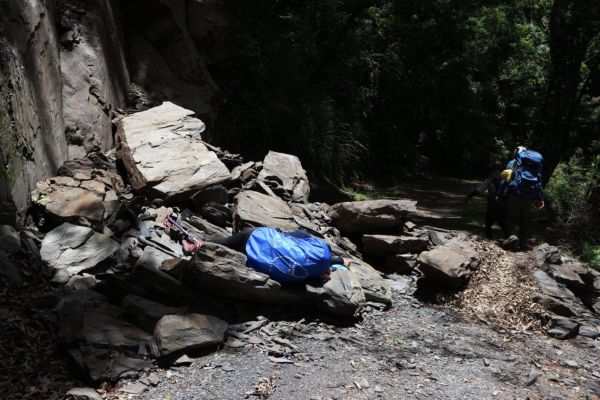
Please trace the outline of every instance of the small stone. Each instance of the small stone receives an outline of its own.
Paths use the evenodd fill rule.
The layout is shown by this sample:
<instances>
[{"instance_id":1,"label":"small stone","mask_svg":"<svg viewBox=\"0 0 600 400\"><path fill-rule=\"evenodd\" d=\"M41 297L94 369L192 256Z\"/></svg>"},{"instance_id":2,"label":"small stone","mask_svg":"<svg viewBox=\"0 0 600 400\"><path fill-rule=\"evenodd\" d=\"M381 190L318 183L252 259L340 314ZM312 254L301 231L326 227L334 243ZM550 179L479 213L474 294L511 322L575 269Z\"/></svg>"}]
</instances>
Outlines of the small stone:
<instances>
[{"instance_id":1,"label":"small stone","mask_svg":"<svg viewBox=\"0 0 600 400\"><path fill-rule=\"evenodd\" d=\"M579 366L577 362L573 360L566 360L565 363L568 366L573 368L577 368Z\"/></svg>"},{"instance_id":2,"label":"small stone","mask_svg":"<svg viewBox=\"0 0 600 400\"><path fill-rule=\"evenodd\" d=\"M159 375L155 373L152 373L148 375L147 379L149 383L153 386L157 386L160 381L160 379Z\"/></svg>"},{"instance_id":3,"label":"small stone","mask_svg":"<svg viewBox=\"0 0 600 400\"><path fill-rule=\"evenodd\" d=\"M241 341L237 339L232 339L230 340L229 340L225 343L227 347L237 349L235 348L240 348L244 347L245 344Z\"/></svg>"},{"instance_id":4,"label":"small stone","mask_svg":"<svg viewBox=\"0 0 600 400\"><path fill-rule=\"evenodd\" d=\"M235 367L234 369L231 365L224 365L223 367L222 365L222 370L226 372L231 372L235 371Z\"/></svg>"},{"instance_id":5,"label":"small stone","mask_svg":"<svg viewBox=\"0 0 600 400\"><path fill-rule=\"evenodd\" d=\"M530 386L536 383L540 375L533 371L531 372L530 372L525 382L525 383L526 386Z\"/></svg>"},{"instance_id":6,"label":"small stone","mask_svg":"<svg viewBox=\"0 0 600 400\"><path fill-rule=\"evenodd\" d=\"M102 400L102 396L95 391L94 389L90 388L73 388L66 393L66 398L74 400Z\"/></svg>"},{"instance_id":7,"label":"small stone","mask_svg":"<svg viewBox=\"0 0 600 400\"><path fill-rule=\"evenodd\" d=\"M490 361L486 358L485 359L484 357L483 362L486 367L490 365Z\"/></svg>"},{"instance_id":8,"label":"small stone","mask_svg":"<svg viewBox=\"0 0 600 400\"><path fill-rule=\"evenodd\" d=\"M374 387L374 391L377 393L382 393L385 391L380 387L382 386L377 385Z\"/></svg>"},{"instance_id":9,"label":"small stone","mask_svg":"<svg viewBox=\"0 0 600 400\"><path fill-rule=\"evenodd\" d=\"M147 390L146 386L139 382L132 382L134 383L129 383L118 390L122 392L130 394L138 395L142 393Z\"/></svg>"}]
</instances>

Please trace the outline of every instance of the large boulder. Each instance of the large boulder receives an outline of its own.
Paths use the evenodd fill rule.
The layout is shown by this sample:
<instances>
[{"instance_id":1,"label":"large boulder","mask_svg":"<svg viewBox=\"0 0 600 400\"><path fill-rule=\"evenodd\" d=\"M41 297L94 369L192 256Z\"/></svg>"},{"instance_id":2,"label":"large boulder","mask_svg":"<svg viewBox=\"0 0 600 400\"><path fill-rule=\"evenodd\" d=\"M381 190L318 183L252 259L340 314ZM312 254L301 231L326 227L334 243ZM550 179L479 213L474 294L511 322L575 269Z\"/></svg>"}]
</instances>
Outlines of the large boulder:
<instances>
[{"instance_id":1,"label":"large boulder","mask_svg":"<svg viewBox=\"0 0 600 400\"><path fill-rule=\"evenodd\" d=\"M305 202L308 200L310 188L306 172L303 168L299 159L297 156L271 151L270 150L263 162L263 168L257 178L264 180L272 176L278 177L281 181L283 190L290 194L290 200L297 202Z\"/></svg>"},{"instance_id":2,"label":"large boulder","mask_svg":"<svg viewBox=\"0 0 600 400\"><path fill-rule=\"evenodd\" d=\"M167 315L160 319L155 328L154 336L161 355L165 356L175 353L195 352L212 348L223 342L224 335L228 327L226 322L212 316L197 314L189 314L185 315Z\"/></svg>"},{"instance_id":3,"label":"large boulder","mask_svg":"<svg viewBox=\"0 0 600 400\"><path fill-rule=\"evenodd\" d=\"M119 244L109 235L96 232L90 228L74 225L69 223L65 223L46 234L43 240L40 252L42 259L55 269L56 273L53 280L56 282L63 283L67 282L70 277L84 270L94 267L104 260L109 257L119 249Z\"/></svg>"},{"instance_id":4,"label":"large boulder","mask_svg":"<svg viewBox=\"0 0 600 400\"><path fill-rule=\"evenodd\" d=\"M406 236L384 235L364 235L362 238L363 248L366 253L373 255L386 255L400 253L419 253L427 249L429 242L428 237Z\"/></svg>"},{"instance_id":5,"label":"large boulder","mask_svg":"<svg viewBox=\"0 0 600 400\"><path fill-rule=\"evenodd\" d=\"M468 280L472 272L478 267L480 259L478 254L473 247L471 242L463 237L456 237L441 245L429 251L424 252L419 255L418 260L419 267L425 276L434 280L443 286L454 288L460 287Z\"/></svg>"},{"instance_id":6,"label":"large boulder","mask_svg":"<svg viewBox=\"0 0 600 400\"><path fill-rule=\"evenodd\" d=\"M196 253L184 277L185 284L203 293L207 293L224 298L256 303L283 304L302 304L304 294L296 290L283 288L281 284L271 279L265 274L256 271L246 266L246 255L217 244L207 243L204 248Z\"/></svg>"},{"instance_id":7,"label":"large boulder","mask_svg":"<svg viewBox=\"0 0 600 400\"><path fill-rule=\"evenodd\" d=\"M367 200L369 201L345 202L336 204L330 207L328 211L328 215L332 220L332 224L336 227L344 234L364 233L379 232L383 230L389 230L401 227L409 215L417 213L416 201L408 200Z\"/></svg>"},{"instance_id":8,"label":"large boulder","mask_svg":"<svg viewBox=\"0 0 600 400\"><path fill-rule=\"evenodd\" d=\"M337 315L355 317L363 307L366 300L365 295L358 280L351 271L335 270L330 274L330 279L321 285L310 283L306 284L306 290L309 298L313 304L326 311Z\"/></svg>"},{"instance_id":9,"label":"large boulder","mask_svg":"<svg viewBox=\"0 0 600 400\"><path fill-rule=\"evenodd\" d=\"M243 191L235 196L234 203L234 227L238 230L245 227L254 227L265 226L287 230L293 230L298 228L298 224L294 220L294 214L291 208L282 200L253 191Z\"/></svg>"},{"instance_id":10,"label":"large boulder","mask_svg":"<svg viewBox=\"0 0 600 400\"><path fill-rule=\"evenodd\" d=\"M127 170L133 189L141 191L147 191L153 195L171 200L177 200L193 194L204 188L228 181L230 177L230 172L213 151L209 150L203 142L200 135L206 127L202 121L191 116L195 113L166 101L160 106L125 117L119 122L117 132L119 143L118 152Z\"/></svg>"}]
</instances>

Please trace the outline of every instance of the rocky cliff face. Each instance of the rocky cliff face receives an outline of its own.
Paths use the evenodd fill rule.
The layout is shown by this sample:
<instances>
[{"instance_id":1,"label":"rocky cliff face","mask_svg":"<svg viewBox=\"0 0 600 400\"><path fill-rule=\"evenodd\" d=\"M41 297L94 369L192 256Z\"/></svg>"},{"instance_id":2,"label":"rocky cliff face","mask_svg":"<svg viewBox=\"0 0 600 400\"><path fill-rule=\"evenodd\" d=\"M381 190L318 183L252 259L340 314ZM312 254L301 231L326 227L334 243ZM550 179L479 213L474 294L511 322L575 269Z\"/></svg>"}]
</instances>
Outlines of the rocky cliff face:
<instances>
[{"instance_id":1,"label":"rocky cliff face","mask_svg":"<svg viewBox=\"0 0 600 400\"><path fill-rule=\"evenodd\" d=\"M55 173L66 160L82 156L93 148L108 150L114 146L115 120L130 108L142 110L165 100L172 100L194 111L210 125L214 112L213 106L217 88L208 70L209 63L221 62L225 53L221 38L227 26L227 19L219 0L131 0L124 2L113 0L0 0L0 79L2 94L0 105L0 141L1 147L0 202L11 198L21 210L26 207L31 190L36 182Z\"/></svg>"}]
</instances>

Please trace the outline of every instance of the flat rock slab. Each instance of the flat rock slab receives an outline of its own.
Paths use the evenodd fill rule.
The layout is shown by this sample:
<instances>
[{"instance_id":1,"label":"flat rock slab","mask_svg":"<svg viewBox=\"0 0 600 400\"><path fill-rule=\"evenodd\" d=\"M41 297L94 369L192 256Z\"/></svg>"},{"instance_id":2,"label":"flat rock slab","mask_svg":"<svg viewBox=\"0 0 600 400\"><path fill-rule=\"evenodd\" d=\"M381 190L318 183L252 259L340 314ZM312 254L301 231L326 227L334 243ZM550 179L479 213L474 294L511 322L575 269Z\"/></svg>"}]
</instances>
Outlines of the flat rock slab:
<instances>
[{"instance_id":1,"label":"flat rock slab","mask_svg":"<svg viewBox=\"0 0 600 400\"><path fill-rule=\"evenodd\" d=\"M277 176L282 182L283 189L292 194L291 200L297 202L304 202L308 201L310 189L307 175L305 170L304 170L298 157L293 155L271 151L270 150L263 162L263 170L259 173L258 178L263 180L271 176Z\"/></svg>"},{"instance_id":2,"label":"flat rock slab","mask_svg":"<svg viewBox=\"0 0 600 400\"><path fill-rule=\"evenodd\" d=\"M205 128L203 121L191 116L195 113L169 102L165 102L161 105L142 112L136 113L122 119L118 125L117 132L119 143L118 153L123 161L134 189L140 191L147 191L156 196L171 200L181 199L210 186L228 181L230 177L230 173L226 166L218 159L217 155L202 142L201 135Z\"/></svg>"},{"instance_id":3,"label":"flat rock slab","mask_svg":"<svg viewBox=\"0 0 600 400\"><path fill-rule=\"evenodd\" d=\"M417 213L416 201L408 200L367 200L369 201L346 202L335 204L329 208L328 215L332 220L332 224L340 230L343 234L362 233L369 233L401 227L409 215Z\"/></svg>"},{"instance_id":4,"label":"flat rock slab","mask_svg":"<svg viewBox=\"0 0 600 400\"><path fill-rule=\"evenodd\" d=\"M400 253L419 253L427 249L429 242L428 238L409 236L379 235L364 235L362 238L363 248L366 253L373 255L386 255Z\"/></svg>"},{"instance_id":5,"label":"flat rock slab","mask_svg":"<svg viewBox=\"0 0 600 400\"><path fill-rule=\"evenodd\" d=\"M470 241L465 238L457 237L429 251L421 253L418 258L419 267L425 276L439 282L441 285L454 288L459 287L468 280L472 272L479 264L479 255L474 249Z\"/></svg>"},{"instance_id":6,"label":"flat rock slab","mask_svg":"<svg viewBox=\"0 0 600 400\"><path fill-rule=\"evenodd\" d=\"M208 293L219 297L255 303L280 304L302 304L305 293L284 289L280 283L270 279L268 275L258 272L246 266L246 255L217 244L207 243L205 247L196 253L184 277L185 284L203 293Z\"/></svg>"},{"instance_id":7,"label":"flat rock slab","mask_svg":"<svg viewBox=\"0 0 600 400\"><path fill-rule=\"evenodd\" d=\"M294 220L294 214L290 206L282 200L263 194L253 191L243 191L235 196L234 203L234 228L239 229L245 227L255 227L266 226L289 231L297 229L298 225Z\"/></svg>"},{"instance_id":8,"label":"flat rock slab","mask_svg":"<svg viewBox=\"0 0 600 400\"><path fill-rule=\"evenodd\" d=\"M365 295L358 280L351 271L335 270L331 274L329 280L321 285L310 283L306 285L306 290L309 298L313 304L327 312L338 315L352 317L357 315L364 305L366 300Z\"/></svg>"},{"instance_id":9,"label":"flat rock slab","mask_svg":"<svg viewBox=\"0 0 600 400\"><path fill-rule=\"evenodd\" d=\"M215 317L198 314L188 314L186 315L169 315L160 319L156 326L154 334L157 344L162 356L165 356L175 352L191 352L211 348L223 342L224 335L228 327L227 323Z\"/></svg>"},{"instance_id":10,"label":"flat rock slab","mask_svg":"<svg viewBox=\"0 0 600 400\"><path fill-rule=\"evenodd\" d=\"M108 235L95 232L91 228L79 226L68 223L65 223L46 234L43 240L40 252L42 259L52 267L57 270L53 280L56 282L63 283L67 282L70 277L84 270L94 267L118 250L119 244Z\"/></svg>"}]
</instances>

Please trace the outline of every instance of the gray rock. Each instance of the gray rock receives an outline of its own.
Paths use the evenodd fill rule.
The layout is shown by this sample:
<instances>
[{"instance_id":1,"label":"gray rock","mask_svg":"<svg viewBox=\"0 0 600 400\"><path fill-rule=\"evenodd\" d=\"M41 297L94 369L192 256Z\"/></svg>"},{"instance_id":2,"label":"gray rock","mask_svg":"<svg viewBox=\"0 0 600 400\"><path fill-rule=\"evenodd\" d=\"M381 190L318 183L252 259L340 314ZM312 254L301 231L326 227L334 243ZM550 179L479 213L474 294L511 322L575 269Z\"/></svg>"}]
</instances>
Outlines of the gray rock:
<instances>
[{"instance_id":1,"label":"gray rock","mask_svg":"<svg viewBox=\"0 0 600 400\"><path fill-rule=\"evenodd\" d=\"M70 289L79 290L90 289L94 287L98 282L94 275L84 273L81 275L75 275L71 277L68 281L65 286Z\"/></svg>"},{"instance_id":2,"label":"gray rock","mask_svg":"<svg viewBox=\"0 0 600 400\"><path fill-rule=\"evenodd\" d=\"M384 230L399 228L403 225L406 219L409 215L417 213L416 202L411 200L367 200L369 201L347 202L339 203L332 206L328 211L328 215L332 220L332 224L340 230L343 234L360 233L369 233Z\"/></svg>"},{"instance_id":3,"label":"gray rock","mask_svg":"<svg viewBox=\"0 0 600 400\"><path fill-rule=\"evenodd\" d=\"M66 161L58 171L61 176L56 176L37 183L36 188L31 194L31 198L34 203L44 207L46 211L61 218L78 217L85 218L93 222L99 222L103 220L110 220L118 211L120 202L117 193L125 192L125 186L121 177L117 172L115 160L110 159L99 153L90 153L87 158Z\"/></svg>"},{"instance_id":4,"label":"gray rock","mask_svg":"<svg viewBox=\"0 0 600 400\"><path fill-rule=\"evenodd\" d=\"M40 252L42 259L55 269L56 273L53 280L57 282L63 283L67 282L70 277L84 270L94 267L117 251L119 244L108 235L95 232L90 228L75 225L68 223L64 223L47 234L43 240Z\"/></svg>"},{"instance_id":5,"label":"gray rock","mask_svg":"<svg viewBox=\"0 0 600 400\"><path fill-rule=\"evenodd\" d=\"M69 355L80 369L87 373L94 382L109 381L115 381L127 374L135 373L151 367L151 363L146 360L127 356L114 350L106 349L100 349L91 347L87 347L83 349L72 349L68 351Z\"/></svg>"},{"instance_id":6,"label":"gray rock","mask_svg":"<svg viewBox=\"0 0 600 400\"><path fill-rule=\"evenodd\" d=\"M250 161L245 163L234 168L231 172L231 179L234 181L241 180L242 182L246 182L248 178L248 174L247 171L253 172L253 169L255 165L255 162Z\"/></svg>"},{"instance_id":7,"label":"gray rock","mask_svg":"<svg viewBox=\"0 0 600 400\"><path fill-rule=\"evenodd\" d=\"M284 289L281 284L271 279L265 274L256 271L246 266L246 256L227 247L212 243L207 243L205 248L195 254L184 278L184 282L189 286L202 293L207 293L224 298L256 303L281 304L302 304L304 294L296 290Z\"/></svg>"},{"instance_id":8,"label":"gray rock","mask_svg":"<svg viewBox=\"0 0 600 400\"><path fill-rule=\"evenodd\" d=\"M588 326L581 326L578 333L580 336L587 337L593 339L595 339L600 337L600 332L597 328Z\"/></svg>"},{"instance_id":9,"label":"gray rock","mask_svg":"<svg viewBox=\"0 0 600 400\"><path fill-rule=\"evenodd\" d=\"M579 302L577 298L565 285L558 283L547 274L540 270L534 272L533 276L537 283L542 293L549 296L562 300L564 302L571 304L576 304Z\"/></svg>"},{"instance_id":10,"label":"gray rock","mask_svg":"<svg viewBox=\"0 0 600 400\"><path fill-rule=\"evenodd\" d=\"M95 390L91 388L73 388L66 393L66 398L74 400L102 400L102 396Z\"/></svg>"},{"instance_id":11,"label":"gray rock","mask_svg":"<svg viewBox=\"0 0 600 400\"><path fill-rule=\"evenodd\" d=\"M121 392L136 395L138 395L142 393L148 389L145 385L139 382L130 382L125 385L118 390Z\"/></svg>"},{"instance_id":12,"label":"gray rock","mask_svg":"<svg viewBox=\"0 0 600 400\"><path fill-rule=\"evenodd\" d=\"M276 176L281 180L283 189L292 194L290 201L301 202L305 202L308 200L310 188L306 172L303 168L298 157L293 155L269 151L263 162L263 168L257 179L264 180L269 177Z\"/></svg>"},{"instance_id":13,"label":"gray rock","mask_svg":"<svg viewBox=\"0 0 600 400\"><path fill-rule=\"evenodd\" d=\"M202 190L193 195L191 199L194 205L197 210L201 209L201 207L207 203L212 202L223 205L227 203L229 198L227 189L222 185L214 185L216 186L209 187Z\"/></svg>"},{"instance_id":14,"label":"gray rock","mask_svg":"<svg viewBox=\"0 0 600 400\"><path fill-rule=\"evenodd\" d=\"M223 227L230 226L232 219L232 213L230 209L226 206L215 202L209 202L202 206L200 211L202 216L207 220L212 223L218 226Z\"/></svg>"},{"instance_id":15,"label":"gray rock","mask_svg":"<svg viewBox=\"0 0 600 400\"><path fill-rule=\"evenodd\" d=\"M153 332L156 324L163 316L181 314L184 310L180 308L166 306L162 304L146 299L142 297L130 294L123 298L122 305L127 315L133 320L136 325L149 332Z\"/></svg>"},{"instance_id":16,"label":"gray rock","mask_svg":"<svg viewBox=\"0 0 600 400\"><path fill-rule=\"evenodd\" d=\"M329 279L324 284L318 285L314 283L310 283L306 285L306 290L309 298L313 304L322 309L333 314L352 317L358 314L366 302L365 295L359 282L351 271L334 270L331 274Z\"/></svg>"},{"instance_id":17,"label":"gray rock","mask_svg":"<svg viewBox=\"0 0 600 400\"><path fill-rule=\"evenodd\" d=\"M394 254L396 255L385 256L385 267L393 270L398 273L407 274L412 272L416 266L416 257L412 255L400 254Z\"/></svg>"},{"instance_id":18,"label":"gray rock","mask_svg":"<svg viewBox=\"0 0 600 400\"><path fill-rule=\"evenodd\" d=\"M549 324L547 332L548 335L554 338L562 340L569 339L577 335L579 330L580 324L577 320L555 315L548 315Z\"/></svg>"},{"instance_id":19,"label":"gray rock","mask_svg":"<svg viewBox=\"0 0 600 400\"><path fill-rule=\"evenodd\" d=\"M242 191L234 198L234 229L239 230L245 227L251 227L266 226L289 231L299 228L297 224L294 220L294 214L291 208L284 201L253 191Z\"/></svg>"},{"instance_id":20,"label":"gray rock","mask_svg":"<svg viewBox=\"0 0 600 400\"><path fill-rule=\"evenodd\" d=\"M15 253L20 249L21 245L20 233L13 227L9 225L0 225L0 251L3 251L9 254Z\"/></svg>"},{"instance_id":21,"label":"gray rock","mask_svg":"<svg viewBox=\"0 0 600 400\"><path fill-rule=\"evenodd\" d=\"M429 242L428 238L424 238L411 236L378 235L369 234L362 237L363 248L366 253L373 255L383 255L401 253L419 253L427 249Z\"/></svg>"},{"instance_id":22,"label":"gray rock","mask_svg":"<svg viewBox=\"0 0 600 400\"><path fill-rule=\"evenodd\" d=\"M559 265L549 265L549 273L556 281L565 285L570 289L575 291L580 290L595 292L594 282L596 278L596 272L583 263L564 263Z\"/></svg>"},{"instance_id":23,"label":"gray rock","mask_svg":"<svg viewBox=\"0 0 600 400\"><path fill-rule=\"evenodd\" d=\"M463 237L457 237L429 251L421 253L417 259L419 268L425 276L434 280L445 286L455 288L459 287L465 283L469 278L473 270L477 268L479 264L479 255L474 249L470 241Z\"/></svg>"},{"instance_id":24,"label":"gray rock","mask_svg":"<svg viewBox=\"0 0 600 400\"><path fill-rule=\"evenodd\" d=\"M168 315L160 319L156 326L154 335L162 357L176 352L189 352L211 348L223 342L225 332L228 327L227 323L215 317L198 314L189 314L187 315Z\"/></svg>"},{"instance_id":25,"label":"gray rock","mask_svg":"<svg viewBox=\"0 0 600 400\"><path fill-rule=\"evenodd\" d=\"M18 284L23 282L23 278L18 268L14 264L8 257L4 251L0 251L0 275L6 278L12 282Z\"/></svg>"},{"instance_id":26,"label":"gray rock","mask_svg":"<svg viewBox=\"0 0 600 400\"><path fill-rule=\"evenodd\" d=\"M197 216L186 210L182 214L182 221L179 222L187 229L196 234L197 237L202 238L205 236L213 236L223 238L230 236L230 232L227 230L211 223Z\"/></svg>"},{"instance_id":27,"label":"gray rock","mask_svg":"<svg viewBox=\"0 0 600 400\"><path fill-rule=\"evenodd\" d=\"M164 261L169 260L174 258L173 255L167 253L155 247L151 246L146 246L143 251L142 256L136 261L135 267L140 266L144 266L150 268L159 269Z\"/></svg>"},{"instance_id":28,"label":"gray rock","mask_svg":"<svg viewBox=\"0 0 600 400\"><path fill-rule=\"evenodd\" d=\"M136 285L143 288L151 295L153 300L160 302L164 301L180 305L184 305L191 304L198 300L197 296L190 290L184 286L181 282L170 275L152 266L141 264L135 267L133 272L128 279Z\"/></svg>"},{"instance_id":29,"label":"gray rock","mask_svg":"<svg viewBox=\"0 0 600 400\"><path fill-rule=\"evenodd\" d=\"M559 298L553 296L549 296L544 294L538 294L533 297L533 301L543 306L547 310L553 313L561 316L570 317L578 315L578 307L571 301L565 301Z\"/></svg>"},{"instance_id":30,"label":"gray rock","mask_svg":"<svg viewBox=\"0 0 600 400\"><path fill-rule=\"evenodd\" d=\"M357 258L353 257L348 257L351 263L350 269L360 283L367 301L371 301L386 304L392 304L392 294L391 289L379 272L375 270L372 266Z\"/></svg>"},{"instance_id":31,"label":"gray rock","mask_svg":"<svg viewBox=\"0 0 600 400\"><path fill-rule=\"evenodd\" d=\"M230 177L230 172L213 151L209 150L200 137L205 128L204 122L192 117L193 112L166 101L161 105L142 112L136 113L122 119L118 124L117 133L119 141L118 153L126 168L134 190L147 190L156 196L170 200L182 199L204 188L228 181Z\"/></svg>"},{"instance_id":32,"label":"gray rock","mask_svg":"<svg viewBox=\"0 0 600 400\"><path fill-rule=\"evenodd\" d=\"M17 207L13 202L3 201L0 204L0 225L8 225L15 226L17 221Z\"/></svg>"}]
</instances>

